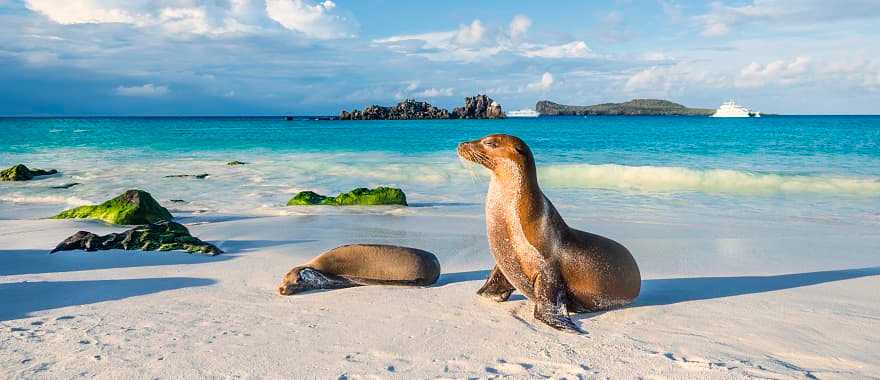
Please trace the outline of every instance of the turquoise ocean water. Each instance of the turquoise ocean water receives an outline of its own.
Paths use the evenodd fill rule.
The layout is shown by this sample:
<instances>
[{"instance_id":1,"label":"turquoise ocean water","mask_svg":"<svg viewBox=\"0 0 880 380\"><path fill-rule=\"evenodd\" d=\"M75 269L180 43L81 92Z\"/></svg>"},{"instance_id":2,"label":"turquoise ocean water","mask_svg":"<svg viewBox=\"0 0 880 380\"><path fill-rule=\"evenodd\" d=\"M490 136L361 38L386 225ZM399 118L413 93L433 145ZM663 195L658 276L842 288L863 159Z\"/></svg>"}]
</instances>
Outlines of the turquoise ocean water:
<instances>
[{"instance_id":1,"label":"turquoise ocean water","mask_svg":"<svg viewBox=\"0 0 880 380\"><path fill-rule=\"evenodd\" d=\"M71 206L104 200L128 188L146 189L175 211L208 214L266 214L351 212L479 214L487 179L482 169L460 162L455 155L456 143L492 133L509 133L525 139L535 153L543 188L562 211L580 217L667 223L682 220L747 220L785 223L880 224L880 116L781 116L756 119L720 119L687 117L543 117L536 119L413 121L357 121L283 120L279 118L0 118L0 166L24 163L35 168L58 168L63 174L25 183L0 183L0 218L38 218ZM334 194L357 186L393 185L404 189L414 207L405 210L380 208L346 211L284 207L286 200L301 189ZM170 174L210 174L205 180L163 177ZM53 189L49 186L73 182L82 184L69 189ZM250 164L228 168L226 161L242 160Z\"/></svg>"}]
</instances>

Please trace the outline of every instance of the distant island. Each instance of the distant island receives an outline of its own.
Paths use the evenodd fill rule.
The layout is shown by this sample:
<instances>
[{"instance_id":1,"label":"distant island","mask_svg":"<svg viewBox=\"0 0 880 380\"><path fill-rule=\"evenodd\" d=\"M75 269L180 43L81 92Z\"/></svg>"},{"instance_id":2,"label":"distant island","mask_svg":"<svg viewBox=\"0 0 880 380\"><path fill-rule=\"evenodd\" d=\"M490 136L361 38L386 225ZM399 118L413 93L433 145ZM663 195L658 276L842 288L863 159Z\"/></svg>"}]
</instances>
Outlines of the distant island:
<instances>
[{"instance_id":1,"label":"distant island","mask_svg":"<svg viewBox=\"0 0 880 380\"><path fill-rule=\"evenodd\" d=\"M621 103L606 103L587 106L577 106L560 104L546 100L536 102L535 110L543 116L640 116L708 116L713 114L716 110L699 108L689 108L683 105L666 100L654 99L636 99Z\"/></svg>"},{"instance_id":2,"label":"distant island","mask_svg":"<svg viewBox=\"0 0 880 380\"><path fill-rule=\"evenodd\" d=\"M455 108L451 112L445 109L433 106L426 102L407 99L392 107L373 105L360 110L355 109L350 112L345 110L341 111L339 115L339 120L408 120L431 119L498 119L506 117L500 105L486 95L479 95L472 97L466 97L463 106Z\"/></svg>"},{"instance_id":3,"label":"distant island","mask_svg":"<svg viewBox=\"0 0 880 380\"><path fill-rule=\"evenodd\" d=\"M456 107L452 111L434 106L427 102L413 99L406 99L393 106L370 105L362 110L355 109L351 111L343 110L339 113L338 120L425 120L448 119L501 119L507 116L502 109L501 105L486 95L482 94L471 97L465 97L463 107ZM534 109L542 116L688 116L708 116L714 113L714 109L691 108L670 101L657 99L636 99L621 103L605 103L587 106L565 105L546 100L537 101Z\"/></svg>"}]
</instances>

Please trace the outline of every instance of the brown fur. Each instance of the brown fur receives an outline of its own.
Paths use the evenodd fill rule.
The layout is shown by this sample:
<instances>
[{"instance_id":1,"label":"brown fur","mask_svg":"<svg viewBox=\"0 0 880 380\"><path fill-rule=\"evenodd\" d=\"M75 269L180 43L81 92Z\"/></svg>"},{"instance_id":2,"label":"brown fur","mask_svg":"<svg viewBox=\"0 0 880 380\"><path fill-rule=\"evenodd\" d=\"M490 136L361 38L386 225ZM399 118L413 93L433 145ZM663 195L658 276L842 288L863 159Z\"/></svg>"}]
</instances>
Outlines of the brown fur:
<instances>
[{"instance_id":1,"label":"brown fur","mask_svg":"<svg viewBox=\"0 0 880 380\"><path fill-rule=\"evenodd\" d=\"M497 134L458 145L458 154L463 158L482 165L491 170L493 178L486 206L488 235L492 252L496 259L496 267L478 294L500 302L506 300L514 287L536 303L535 317L556 328L577 331L578 327L562 313L563 306L571 312L606 310L630 302L638 296L641 282L638 266L629 251L617 242L604 237L570 228L542 192L538 183L533 155L527 145L517 137ZM515 216L505 210L512 205L515 209Z\"/></svg>"},{"instance_id":2,"label":"brown fur","mask_svg":"<svg viewBox=\"0 0 880 380\"><path fill-rule=\"evenodd\" d=\"M419 286L430 285L436 282L440 273L440 266L436 257L431 253L413 248L385 245L354 244L341 246L325 252L304 264L293 268L285 276L279 288L279 294L286 295L317 288L326 289L365 285L385 284L390 285L414 285ZM303 281L302 272L306 269L319 272L318 275L323 276L321 286L314 282Z\"/></svg>"}]
</instances>

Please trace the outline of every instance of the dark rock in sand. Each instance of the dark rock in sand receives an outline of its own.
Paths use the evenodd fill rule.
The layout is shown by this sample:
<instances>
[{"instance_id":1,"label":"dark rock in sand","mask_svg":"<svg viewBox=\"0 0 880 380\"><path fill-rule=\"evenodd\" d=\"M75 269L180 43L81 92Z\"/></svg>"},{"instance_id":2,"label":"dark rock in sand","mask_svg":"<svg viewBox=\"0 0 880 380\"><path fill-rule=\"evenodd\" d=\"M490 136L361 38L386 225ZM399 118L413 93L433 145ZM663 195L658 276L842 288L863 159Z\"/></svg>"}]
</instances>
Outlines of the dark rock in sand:
<instances>
[{"instance_id":1,"label":"dark rock in sand","mask_svg":"<svg viewBox=\"0 0 880 380\"><path fill-rule=\"evenodd\" d=\"M73 182L75 183L68 183L60 185L50 186L50 188L55 189L66 189L70 188L74 186L80 185L82 183L77 183Z\"/></svg>"},{"instance_id":2,"label":"dark rock in sand","mask_svg":"<svg viewBox=\"0 0 880 380\"><path fill-rule=\"evenodd\" d=\"M18 164L4 170L0 171L0 181L23 181L30 180L37 176L42 176L55 174L59 172L54 169L49 170L31 169L22 164Z\"/></svg>"},{"instance_id":3,"label":"dark rock in sand","mask_svg":"<svg viewBox=\"0 0 880 380\"><path fill-rule=\"evenodd\" d=\"M68 219L83 218L98 219L112 224L131 225L152 223L173 218L171 214L163 207L147 192L140 190L129 190L121 195L99 205L83 206L65 211L51 218L54 219Z\"/></svg>"},{"instance_id":4,"label":"dark rock in sand","mask_svg":"<svg viewBox=\"0 0 880 380\"><path fill-rule=\"evenodd\" d=\"M209 176L209 174L205 173L201 174L194 174L196 175L190 174L166 175L164 178L188 178L203 179Z\"/></svg>"},{"instance_id":5,"label":"dark rock in sand","mask_svg":"<svg viewBox=\"0 0 880 380\"><path fill-rule=\"evenodd\" d=\"M184 203L187 201L180 199L171 199L170 202L175 203Z\"/></svg>"},{"instance_id":6,"label":"dark rock in sand","mask_svg":"<svg viewBox=\"0 0 880 380\"><path fill-rule=\"evenodd\" d=\"M245 165L249 163L235 160L237 161L231 161L226 163L227 166L234 166Z\"/></svg>"},{"instance_id":7,"label":"dark rock in sand","mask_svg":"<svg viewBox=\"0 0 880 380\"><path fill-rule=\"evenodd\" d=\"M50 253L71 250L83 250L90 251L116 249L131 250L154 251L182 250L192 253L197 253L212 256L223 253L219 248L192 236L186 227L180 224L169 221L161 221L135 227L121 233L113 233L101 236L85 231L80 231L61 242Z\"/></svg>"},{"instance_id":8,"label":"dark rock in sand","mask_svg":"<svg viewBox=\"0 0 880 380\"><path fill-rule=\"evenodd\" d=\"M464 106L456 108L452 111L451 116L453 118L464 119L491 119L504 118L505 116L500 105L486 95L478 95L473 97L466 97Z\"/></svg>"},{"instance_id":9,"label":"dark rock in sand","mask_svg":"<svg viewBox=\"0 0 880 380\"><path fill-rule=\"evenodd\" d=\"M406 206L407 204L405 195L401 189L386 187L379 187L372 189L362 188L358 188L346 193L339 194L335 197L324 196L311 191L304 191L299 193L288 201L287 206L298 205L333 205L338 206L361 205L401 205Z\"/></svg>"}]
</instances>

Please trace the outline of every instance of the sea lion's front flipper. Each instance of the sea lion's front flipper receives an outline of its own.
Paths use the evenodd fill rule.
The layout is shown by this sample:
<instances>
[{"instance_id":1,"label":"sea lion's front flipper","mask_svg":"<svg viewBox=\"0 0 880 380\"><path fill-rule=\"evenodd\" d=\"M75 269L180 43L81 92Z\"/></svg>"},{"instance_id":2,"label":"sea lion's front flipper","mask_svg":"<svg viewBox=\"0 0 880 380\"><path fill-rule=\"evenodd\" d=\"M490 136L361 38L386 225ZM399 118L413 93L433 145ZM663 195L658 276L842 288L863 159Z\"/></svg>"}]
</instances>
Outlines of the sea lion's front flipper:
<instances>
[{"instance_id":1,"label":"sea lion's front flipper","mask_svg":"<svg viewBox=\"0 0 880 380\"><path fill-rule=\"evenodd\" d=\"M303 268L299 273L299 284L302 290L321 289L339 289L358 286L360 285L344 277L319 271L311 268Z\"/></svg>"},{"instance_id":2,"label":"sea lion's front flipper","mask_svg":"<svg viewBox=\"0 0 880 380\"><path fill-rule=\"evenodd\" d=\"M515 290L496 264L485 284L476 293L481 296L497 302L503 302L508 300L511 294Z\"/></svg>"},{"instance_id":3,"label":"sea lion's front flipper","mask_svg":"<svg viewBox=\"0 0 880 380\"><path fill-rule=\"evenodd\" d=\"M574 333L586 333L564 313L564 309L566 294L564 282L559 271L559 268L556 262L544 262L534 282L535 305L534 316L536 319L556 329Z\"/></svg>"}]
</instances>

